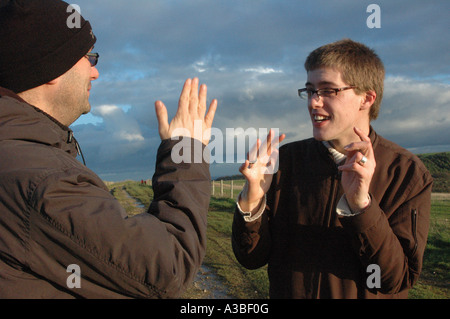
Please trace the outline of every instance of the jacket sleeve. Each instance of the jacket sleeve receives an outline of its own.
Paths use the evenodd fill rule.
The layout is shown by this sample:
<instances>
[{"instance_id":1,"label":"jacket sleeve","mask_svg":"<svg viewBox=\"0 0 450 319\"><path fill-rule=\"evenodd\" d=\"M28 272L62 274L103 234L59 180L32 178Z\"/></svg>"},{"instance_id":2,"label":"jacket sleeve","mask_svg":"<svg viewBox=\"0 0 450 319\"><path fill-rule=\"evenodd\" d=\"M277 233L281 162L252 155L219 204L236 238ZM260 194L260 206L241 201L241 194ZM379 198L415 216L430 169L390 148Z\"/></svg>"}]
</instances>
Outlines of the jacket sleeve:
<instances>
[{"instance_id":1,"label":"jacket sleeve","mask_svg":"<svg viewBox=\"0 0 450 319\"><path fill-rule=\"evenodd\" d=\"M269 228L268 214L267 207L262 215L257 219L249 222L245 221L244 218L238 208L237 206L235 209L232 227L232 246L235 257L241 265L248 269L256 269L265 265L268 261L271 244L271 238Z\"/></svg>"},{"instance_id":2,"label":"jacket sleeve","mask_svg":"<svg viewBox=\"0 0 450 319\"><path fill-rule=\"evenodd\" d=\"M262 204L265 208L263 212L257 219L249 218L245 218L236 204L232 226L232 246L235 257L241 265L248 269L256 269L264 266L268 263L272 248L272 229L271 220L273 213L273 208L278 205L280 189L281 172L286 166L286 159L291 158L285 155L286 147L280 147L279 164L279 168L274 175L269 189Z\"/></svg>"},{"instance_id":3,"label":"jacket sleeve","mask_svg":"<svg viewBox=\"0 0 450 319\"><path fill-rule=\"evenodd\" d=\"M272 213L271 209L274 205L275 191L281 173L277 172L274 176L270 187L261 205L260 209L264 209L262 213L258 213L255 215L261 215L257 218L245 218L236 204L232 226L232 246L235 257L241 265L248 269L256 269L264 266L268 263L272 246L272 239L270 221Z\"/></svg>"},{"instance_id":4,"label":"jacket sleeve","mask_svg":"<svg viewBox=\"0 0 450 319\"><path fill-rule=\"evenodd\" d=\"M127 218L124 210L111 194L103 186L97 176L87 170L82 171L79 167L56 171L42 179L32 196L33 207L30 213L30 235L28 244L30 256L29 267L31 271L46 279L59 289L65 290L77 297L94 298L169 298L178 297L192 281L203 260L206 247L207 212L210 198L210 177L208 164L204 162L175 164L171 158L171 150L176 141L166 140L160 144L157 156L156 168L153 180L154 199L149 208L148 212ZM80 288L68 288L68 281L71 274L67 271L68 266L74 264L79 267L79 278ZM186 151L203 151L204 146L200 141L193 140L191 145L200 144Z\"/></svg>"},{"instance_id":5,"label":"jacket sleeve","mask_svg":"<svg viewBox=\"0 0 450 319\"><path fill-rule=\"evenodd\" d=\"M385 193L385 198L379 199L371 194L372 201L371 205L364 213L354 216L340 218L341 223L351 234L354 250L358 254L365 271L369 265L378 265L380 272L380 287L373 286L373 292L378 291L385 294L393 294L412 287L417 280L421 271L424 252L428 234L431 200L432 179L427 171L420 174L416 172L412 173L413 168L409 168L404 177L391 184L388 188L391 192ZM392 207L384 207L384 202L390 202ZM377 187L382 189L382 185L378 185L373 189L375 193ZM372 273L368 272L367 277Z\"/></svg>"}]
</instances>

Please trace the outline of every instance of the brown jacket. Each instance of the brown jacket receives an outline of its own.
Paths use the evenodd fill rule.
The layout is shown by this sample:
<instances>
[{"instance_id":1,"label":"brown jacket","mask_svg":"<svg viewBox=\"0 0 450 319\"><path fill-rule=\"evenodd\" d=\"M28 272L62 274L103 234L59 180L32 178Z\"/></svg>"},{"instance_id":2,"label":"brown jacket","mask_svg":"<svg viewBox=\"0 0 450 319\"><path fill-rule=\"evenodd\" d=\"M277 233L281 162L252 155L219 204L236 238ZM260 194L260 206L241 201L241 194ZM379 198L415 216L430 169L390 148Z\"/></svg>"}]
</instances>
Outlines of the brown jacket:
<instances>
[{"instance_id":1,"label":"brown jacket","mask_svg":"<svg viewBox=\"0 0 450 319\"><path fill-rule=\"evenodd\" d=\"M432 181L430 174L416 156L378 135L371 129L371 137L377 163L370 190L372 205L362 214L350 217L337 217L336 206L343 193L337 167L328 151L321 142L311 139L287 144L280 148L279 170L274 177L267 198L266 210L259 220L246 223L237 209L234 216L232 244L236 257L245 267L252 269L258 268L268 263L271 298L407 298L408 290L417 280L421 271L423 256L428 232ZM373 287L375 271L370 268L371 264L379 265L381 288ZM370 287L366 284L369 278Z\"/></svg>"},{"instance_id":2,"label":"brown jacket","mask_svg":"<svg viewBox=\"0 0 450 319\"><path fill-rule=\"evenodd\" d=\"M0 89L0 298L167 298L179 296L192 281L204 257L206 246L206 223L210 194L210 177L208 163L175 165L171 159L171 150L175 142L168 140L163 141L158 150L156 168L153 180L154 199L147 212L130 218L108 190L100 178L76 159L76 144L71 130L37 109L27 104L11 91ZM79 267L79 289L69 266L74 264Z\"/></svg>"}]
</instances>

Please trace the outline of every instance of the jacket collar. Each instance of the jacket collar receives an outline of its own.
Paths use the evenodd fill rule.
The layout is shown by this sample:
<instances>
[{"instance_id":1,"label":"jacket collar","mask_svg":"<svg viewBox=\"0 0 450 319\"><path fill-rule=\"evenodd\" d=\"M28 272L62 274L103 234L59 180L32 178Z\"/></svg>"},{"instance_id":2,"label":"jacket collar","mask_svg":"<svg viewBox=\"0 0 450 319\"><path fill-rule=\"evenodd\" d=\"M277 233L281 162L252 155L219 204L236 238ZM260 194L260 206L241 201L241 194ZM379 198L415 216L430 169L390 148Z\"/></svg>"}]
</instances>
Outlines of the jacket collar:
<instances>
[{"instance_id":1,"label":"jacket collar","mask_svg":"<svg viewBox=\"0 0 450 319\"><path fill-rule=\"evenodd\" d=\"M326 143L320 142L319 141L319 146L318 146L323 155L331 159L335 165L337 165L335 159L335 158L326 145ZM370 126L369 136L372 144L373 149L375 150L378 144L378 136L376 132L373 128L374 127Z\"/></svg>"},{"instance_id":2,"label":"jacket collar","mask_svg":"<svg viewBox=\"0 0 450 319\"><path fill-rule=\"evenodd\" d=\"M61 123L51 116L38 108L29 104L16 94L10 90L0 87L0 141L9 140L20 140L43 144L61 149L75 157L80 153L78 144L73 135L73 131L69 128Z\"/></svg>"}]
</instances>

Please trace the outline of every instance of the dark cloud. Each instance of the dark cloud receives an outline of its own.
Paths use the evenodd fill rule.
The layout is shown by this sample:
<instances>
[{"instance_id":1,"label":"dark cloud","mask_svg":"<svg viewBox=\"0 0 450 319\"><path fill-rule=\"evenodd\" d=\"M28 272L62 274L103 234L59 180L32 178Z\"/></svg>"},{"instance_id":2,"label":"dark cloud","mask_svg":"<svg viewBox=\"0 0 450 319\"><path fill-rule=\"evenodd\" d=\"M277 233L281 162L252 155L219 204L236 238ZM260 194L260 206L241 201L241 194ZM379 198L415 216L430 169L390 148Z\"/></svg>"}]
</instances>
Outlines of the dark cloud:
<instances>
[{"instance_id":1,"label":"dark cloud","mask_svg":"<svg viewBox=\"0 0 450 319\"><path fill-rule=\"evenodd\" d=\"M449 126L449 44L445 37L450 25L447 17L450 7L449 1L376 1L381 9L381 29L369 29L365 23L369 14L365 8L374 1L279 1L275 0L221 1L193 0L188 1L102 0L78 0L83 16L91 22L98 40L94 50L101 54L98 66L100 78L94 82L91 96L92 112L100 122L91 123L92 117L78 120L73 127L90 167L102 177L109 180L151 177L159 141L154 105L154 100L162 100L168 108L170 117L175 114L179 95L185 78L197 76L208 85L208 98L218 98L219 104L214 126L225 132L226 128L260 128L277 127L288 136L286 142L311 136L311 126L305 104L297 97L297 89L303 87L306 77L303 66L307 54L320 45L347 37L362 42L375 49L383 60L387 71L386 92L380 117L374 124L381 134L405 147L416 150L427 149L434 145L442 151L450 142L441 132ZM228 174L236 165L216 164L211 166L212 174L218 176Z\"/></svg>"}]
</instances>

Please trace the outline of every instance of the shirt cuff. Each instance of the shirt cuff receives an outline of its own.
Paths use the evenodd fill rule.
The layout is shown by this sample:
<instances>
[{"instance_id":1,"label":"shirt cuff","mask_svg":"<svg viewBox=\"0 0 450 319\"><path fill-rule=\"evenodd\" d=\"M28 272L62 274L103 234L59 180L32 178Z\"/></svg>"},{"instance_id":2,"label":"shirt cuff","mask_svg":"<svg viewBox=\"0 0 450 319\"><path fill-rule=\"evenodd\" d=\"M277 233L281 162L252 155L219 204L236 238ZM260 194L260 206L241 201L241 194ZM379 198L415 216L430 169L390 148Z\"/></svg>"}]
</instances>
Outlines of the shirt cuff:
<instances>
[{"instance_id":1,"label":"shirt cuff","mask_svg":"<svg viewBox=\"0 0 450 319\"><path fill-rule=\"evenodd\" d=\"M346 197L344 193L339 201L336 208L336 213L337 211L338 216L345 217L357 216L358 215L364 212L367 208L361 211L355 212L352 211L349 206ZM370 205L371 201L370 194L369 196L369 203L368 208Z\"/></svg>"},{"instance_id":2,"label":"shirt cuff","mask_svg":"<svg viewBox=\"0 0 450 319\"><path fill-rule=\"evenodd\" d=\"M243 217L246 222L252 222L258 220L264 212L266 207L266 195L265 195L261 204L257 212L252 216L251 212L244 212L241 208L239 204L239 199L241 195L241 192L238 196L238 199L236 203L237 207L238 210Z\"/></svg>"}]
</instances>

